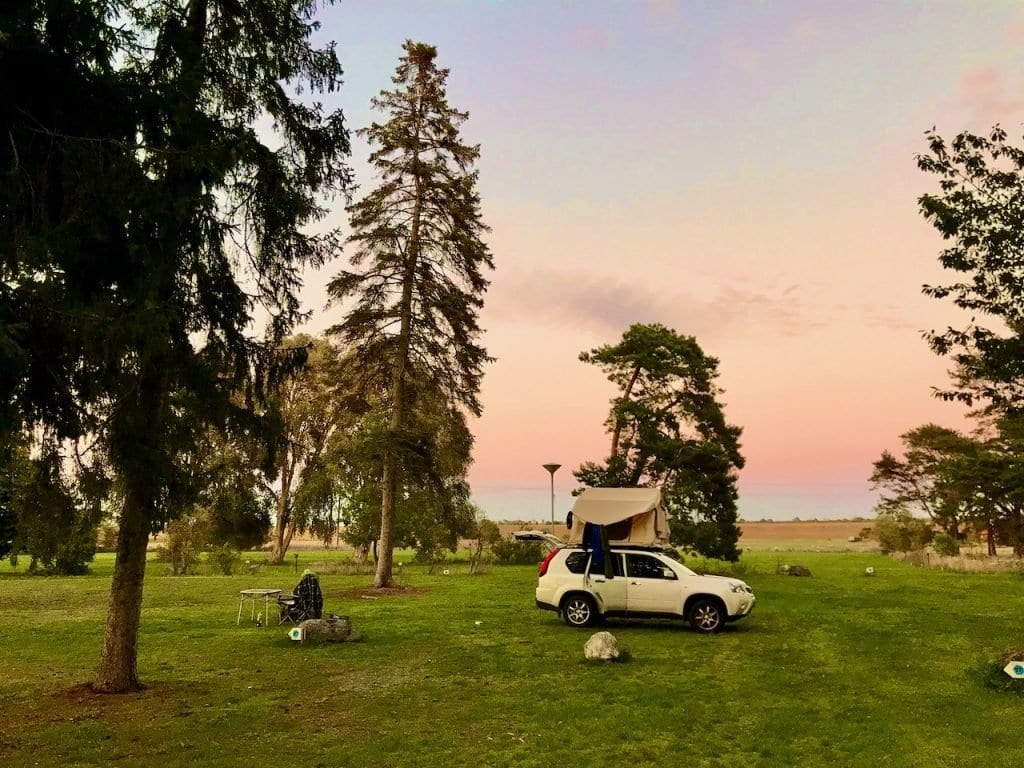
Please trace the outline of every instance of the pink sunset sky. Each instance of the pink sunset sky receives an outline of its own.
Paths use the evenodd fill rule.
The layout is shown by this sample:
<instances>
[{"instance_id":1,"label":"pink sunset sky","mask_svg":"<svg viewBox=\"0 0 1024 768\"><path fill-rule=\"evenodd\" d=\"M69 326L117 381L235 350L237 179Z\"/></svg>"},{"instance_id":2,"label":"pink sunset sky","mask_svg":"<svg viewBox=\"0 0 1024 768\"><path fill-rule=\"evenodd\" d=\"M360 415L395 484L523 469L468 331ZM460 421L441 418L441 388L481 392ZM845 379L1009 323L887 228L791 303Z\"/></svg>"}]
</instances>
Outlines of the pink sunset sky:
<instances>
[{"instance_id":1,"label":"pink sunset sky","mask_svg":"<svg viewBox=\"0 0 1024 768\"><path fill-rule=\"evenodd\" d=\"M963 409L932 399L931 388L946 383L946 363L929 352L920 332L960 321L951 306L920 295L921 284L943 279L936 260L941 240L917 212L917 197L932 185L913 163L930 126L947 136L1000 122L1018 137L1024 132L1024 15L1019 2L699 2L377 2L350 0L322 12L323 36L337 41L346 84L330 101L343 107L352 128L368 124L370 97L388 84L406 38L435 44L449 75L449 101L471 113L463 133L482 147L479 186L496 266L482 318L485 345L497 361L488 367L482 394L485 415L475 423L474 498L492 518L547 518L550 504L546 461L563 464L555 479L557 517L571 506L572 468L603 457L609 444L603 424L614 390L597 369L578 362L578 352L616 340L632 322L659 322L695 337L719 361L728 419L744 428L739 510L744 519L872 515L871 464L884 449L898 450L900 433L928 421L959 427ZM338 319L338 308L324 310L326 281L340 263L308 276L304 300L317 312L306 330L320 331ZM364 191L373 186L365 142L355 139L352 165ZM338 201L329 223L346 227L345 211Z\"/></svg>"}]
</instances>

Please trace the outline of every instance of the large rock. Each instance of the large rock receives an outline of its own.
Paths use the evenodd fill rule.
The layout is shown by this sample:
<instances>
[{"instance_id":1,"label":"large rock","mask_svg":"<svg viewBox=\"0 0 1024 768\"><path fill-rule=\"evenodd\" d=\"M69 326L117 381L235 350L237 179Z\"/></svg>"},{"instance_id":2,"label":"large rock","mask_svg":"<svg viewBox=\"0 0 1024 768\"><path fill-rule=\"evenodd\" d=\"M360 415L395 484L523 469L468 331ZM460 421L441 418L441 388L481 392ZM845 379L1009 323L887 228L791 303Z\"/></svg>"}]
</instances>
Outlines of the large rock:
<instances>
[{"instance_id":1,"label":"large rock","mask_svg":"<svg viewBox=\"0 0 1024 768\"><path fill-rule=\"evenodd\" d=\"M343 642L355 640L359 638L353 629L349 616L332 616L324 619L309 619L300 623L299 627L304 633L304 642Z\"/></svg>"},{"instance_id":2,"label":"large rock","mask_svg":"<svg viewBox=\"0 0 1024 768\"><path fill-rule=\"evenodd\" d=\"M611 661L619 658L619 652L616 638L610 633L606 631L601 631L591 636L586 643L584 647L585 658L589 660L596 660Z\"/></svg>"}]
</instances>

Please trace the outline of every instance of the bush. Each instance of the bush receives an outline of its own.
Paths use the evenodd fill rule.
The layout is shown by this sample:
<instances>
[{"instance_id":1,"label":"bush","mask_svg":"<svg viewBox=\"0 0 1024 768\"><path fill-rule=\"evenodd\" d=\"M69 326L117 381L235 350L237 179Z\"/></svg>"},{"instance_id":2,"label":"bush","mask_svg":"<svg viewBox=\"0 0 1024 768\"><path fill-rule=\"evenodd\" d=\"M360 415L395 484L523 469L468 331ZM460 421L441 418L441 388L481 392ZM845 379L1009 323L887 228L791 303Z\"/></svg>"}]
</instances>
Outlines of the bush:
<instances>
[{"instance_id":1,"label":"bush","mask_svg":"<svg viewBox=\"0 0 1024 768\"><path fill-rule=\"evenodd\" d=\"M938 533L932 541L932 546L935 552L940 555L950 557L959 555L960 551L960 545L956 538L947 533Z\"/></svg>"},{"instance_id":2,"label":"bush","mask_svg":"<svg viewBox=\"0 0 1024 768\"><path fill-rule=\"evenodd\" d=\"M211 547L208 557L209 561L217 572L222 575L232 575L239 564L241 559L238 551L228 544Z\"/></svg>"},{"instance_id":3,"label":"bush","mask_svg":"<svg viewBox=\"0 0 1024 768\"><path fill-rule=\"evenodd\" d=\"M108 521L100 524L98 532L98 548L103 551L112 552L117 550L118 525Z\"/></svg>"},{"instance_id":4,"label":"bush","mask_svg":"<svg viewBox=\"0 0 1024 768\"><path fill-rule=\"evenodd\" d=\"M1024 659L1024 648L1011 648L995 659L983 665L975 670L983 685L988 688L997 691L1020 694L1024 694L1024 679L1011 678L1005 671L1006 665L1011 662Z\"/></svg>"},{"instance_id":5,"label":"bush","mask_svg":"<svg viewBox=\"0 0 1024 768\"><path fill-rule=\"evenodd\" d=\"M521 565L536 564L540 562L544 556L541 544L537 542L522 542L511 539L502 539L490 545L497 564L506 565Z\"/></svg>"},{"instance_id":6,"label":"bush","mask_svg":"<svg viewBox=\"0 0 1024 768\"><path fill-rule=\"evenodd\" d=\"M184 575L194 572L202 551L207 548L209 537L209 527L203 519L191 516L185 516L170 522L166 529L167 545L157 548L157 560L168 564L173 575Z\"/></svg>"},{"instance_id":7,"label":"bush","mask_svg":"<svg viewBox=\"0 0 1024 768\"><path fill-rule=\"evenodd\" d=\"M704 557L697 555L692 555L679 558L684 565L699 574L730 577L743 579L752 574L757 573L756 569L752 568L749 564L741 560L735 562Z\"/></svg>"},{"instance_id":8,"label":"bush","mask_svg":"<svg viewBox=\"0 0 1024 768\"><path fill-rule=\"evenodd\" d=\"M933 539L934 533L930 521L913 517L906 512L883 512L878 515L874 528L876 537L883 552L908 552L921 550Z\"/></svg>"}]
</instances>

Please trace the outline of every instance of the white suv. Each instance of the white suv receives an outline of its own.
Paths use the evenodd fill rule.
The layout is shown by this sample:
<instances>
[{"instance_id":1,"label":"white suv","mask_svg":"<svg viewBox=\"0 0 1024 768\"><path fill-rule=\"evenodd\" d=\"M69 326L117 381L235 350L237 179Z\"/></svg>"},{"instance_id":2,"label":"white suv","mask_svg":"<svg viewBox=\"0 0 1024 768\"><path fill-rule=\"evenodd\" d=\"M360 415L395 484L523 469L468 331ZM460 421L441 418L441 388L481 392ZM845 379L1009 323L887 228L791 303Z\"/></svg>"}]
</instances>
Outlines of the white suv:
<instances>
[{"instance_id":1,"label":"white suv","mask_svg":"<svg viewBox=\"0 0 1024 768\"><path fill-rule=\"evenodd\" d=\"M558 612L569 626L584 627L608 616L679 618L687 620L697 632L712 633L720 631L726 623L748 616L757 601L752 590L744 581L726 577L699 575L665 552L657 549L613 546L611 552L613 577L608 579L602 571L590 571L591 552L577 547L554 548L540 565L536 602L539 608ZM532 532L518 532L515 538L530 540Z\"/></svg>"}]
</instances>

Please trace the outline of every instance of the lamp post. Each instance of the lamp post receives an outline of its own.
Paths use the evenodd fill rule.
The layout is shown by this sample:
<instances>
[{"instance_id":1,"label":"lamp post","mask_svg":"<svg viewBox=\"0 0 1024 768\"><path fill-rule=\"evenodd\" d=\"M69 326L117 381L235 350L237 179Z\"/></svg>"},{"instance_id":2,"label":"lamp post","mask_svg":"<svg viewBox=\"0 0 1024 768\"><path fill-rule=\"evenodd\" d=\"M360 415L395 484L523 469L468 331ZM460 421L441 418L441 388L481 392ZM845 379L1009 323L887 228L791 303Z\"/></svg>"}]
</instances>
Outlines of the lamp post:
<instances>
[{"instance_id":1,"label":"lamp post","mask_svg":"<svg viewBox=\"0 0 1024 768\"><path fill-rule=\"evenodd\" d=\"M543 465L543 468L547 470L550 474L551 480L551 523L553 527L555 522L554 513L554 488L553 481L555 472L559 469L561 465L556 463L548 463Z\"/></svg>"}]
</instances>

